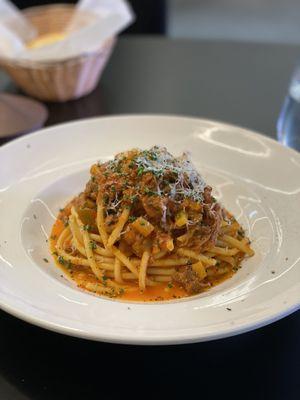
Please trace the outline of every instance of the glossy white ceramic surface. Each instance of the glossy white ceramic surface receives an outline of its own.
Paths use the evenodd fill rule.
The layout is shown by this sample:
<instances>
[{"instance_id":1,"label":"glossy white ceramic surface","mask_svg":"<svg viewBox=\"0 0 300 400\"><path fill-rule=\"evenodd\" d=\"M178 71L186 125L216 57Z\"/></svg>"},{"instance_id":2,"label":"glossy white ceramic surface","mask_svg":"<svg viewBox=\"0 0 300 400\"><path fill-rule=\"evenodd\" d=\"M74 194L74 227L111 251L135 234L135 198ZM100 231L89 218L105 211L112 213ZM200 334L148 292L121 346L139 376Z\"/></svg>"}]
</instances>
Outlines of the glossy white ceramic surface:
<instances>
[{"instance_id":1,"label":"glossy white ceramic surface","mask_svg":"<svg viewBox=\"0 0 300 400\"><path fill-rule=\"evenodd\" d=\"M3 309L32 323L60 332L81 337L112 342L144 344L164 344L194 342L229 336L267 324L299 308L300 300L300 250L299 246L300 226L300 155L267 138L243 129L212 121L169 116L123 116L93 119L56 126L14 141L0 149L1 170L0 175L0 304ZM90 165L97 160L107 160L116 153L134 147L147 148L155 144L166 146L175 155L189 149L196 166L206 179L215 189L215 195L238 219L246 229L256 253L254 257L248 260L233 278L205 293L191 298L172 302L146 304L118 301L97 297L79 290L64 277L52 261L46 241L58 210L85 186Z\"/></svg>"}]
</instances>

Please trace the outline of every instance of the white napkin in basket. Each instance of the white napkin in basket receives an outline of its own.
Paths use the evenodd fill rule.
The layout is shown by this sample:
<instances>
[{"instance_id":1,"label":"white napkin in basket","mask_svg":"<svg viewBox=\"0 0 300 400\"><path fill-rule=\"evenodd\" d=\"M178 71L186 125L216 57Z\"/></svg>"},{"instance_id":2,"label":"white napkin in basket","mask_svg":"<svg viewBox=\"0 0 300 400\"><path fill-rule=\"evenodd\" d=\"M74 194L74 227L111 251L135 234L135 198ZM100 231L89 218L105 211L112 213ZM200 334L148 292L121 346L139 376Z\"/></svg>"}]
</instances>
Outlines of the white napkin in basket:
<instances>
[{"instance_id":1,"label":"white napkin in basket","mask_svg":"<svg viewBox=\"0 0 300 400\"><path fill-rule=\"evenodd\" d=\"M134 19L134 15L128 3L124 0L80 0L76 7L77 11L69 24L65 28L66 35L65 39L51 44L33 49L27 49L26 44L30 38L32 40L36 35L34 28L30 25L14 5L7 0L0 0L0 57L28 61L56 61L70 58L97 50L105 41L119 33L131 23ZM79 15L83 11L93 12L94 17L86 25L82 26ZM9 18L16 20L19 30L12 30L7 22Z\"/></svg>"}]
</instances>

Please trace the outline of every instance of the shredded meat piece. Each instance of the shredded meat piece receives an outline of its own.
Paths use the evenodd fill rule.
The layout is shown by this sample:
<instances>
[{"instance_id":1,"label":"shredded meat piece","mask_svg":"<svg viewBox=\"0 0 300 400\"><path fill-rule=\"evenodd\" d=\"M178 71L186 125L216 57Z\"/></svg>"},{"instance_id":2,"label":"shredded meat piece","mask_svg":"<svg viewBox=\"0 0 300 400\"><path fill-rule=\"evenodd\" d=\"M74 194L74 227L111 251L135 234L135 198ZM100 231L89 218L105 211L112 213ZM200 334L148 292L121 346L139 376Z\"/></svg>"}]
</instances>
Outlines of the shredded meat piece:
<instances>
[{"instance_id":1,"label":"shredded meat piece","mask_svg":"<svg viewBox=\"0 0 300 400\"><path fill-rule=\"evenodd\" d=\"M193 236L189 238L189 242L190 246L196 251L202 251L210 247L215 245L219 231L220 231L222 218L222 208L219 203L212 203L210 204L203 204L203 217L200 225L194 227L195 230ZM186 245L183 242L182 245Z\"/></svg>"},{"instance_id":2,"label":"shredded meat piece","mask_svg":"<svg viewBox=\"0 0 300 400\"><path fill-rule=\"evenodd\" d=\"M80 208L84 207L84 205L86 201L86 197L84 191L77 196L70 202L70 205L75 207L76 208Z\"/></svg>"},{"instance_id":3,"label":"shredded meat piece","mask_svg":"<svg viewBox=\"0 0 300 400\"><path fill-rule=\"evenodd\" d=\"M178 283L186 290L188 294L193 295L191 294L196 294L201 292L206 288L210 286L210 284L208 283L203 282L199 277L197 273L193 270L191 266L182 266L184 267L180 267L173 275L172 278L174 282Z\"/></svg>"},{"instance_id":4,"label":"shredded meat piece","mask_svg":"<svg viewBox=\"0 0 300 400\"><path fill-rule=\"evenodd\" d=\"M212 188L210 186L206 186L204 189L203 196L204 201L207 205L208 204L212 203L212 195L211 197Z\"/></svg>"},{"instance_id":5,"label":"shredded meat piece","mask_svg":"<svg viewBox=\"0 0 300 400\"><path fill-rule=\"evenodd\" d=\"M203 243L205 248L212 246L214 246L217 238L217 236L220 230L222 218L222 209L220 205L221 204L215 203L212 207L206 203L203 207L204 212L203 213L203 223L205 224L202 228L206 229L206 235L207 240ZM207 229L208 227L209 231Z\"/></svg>"},{"instance_id":6,"label":"shredded meat piece","mask_svg":"<svg viewBox=\"0 0 300 400\"><path fill-rule=\"evenodd\" d=\"M156 253L160 251L168 251L170 250L168 247L168 243L173 243L173 241L172 236L168 234L161 231L158 231L153 238L153 253Z\"/></svg>"},{"instance_id":7,"label":"shredded meat piece","mask_svg":"<svg viewBox=\"0 0 300 400\"><path fill-rule=\"evenodd\" d=\"M149 217L153 219L154 220L158 221L162 218L163 212L163 199L159 197L151 197L143 196L142 198L142 202L144 209Z\"/></svg>"},{"instance_id":8,"label":"shredded meat piece","mask_svg":"<svg viewBox=\"0 0 300 400\"><path fill-rule=\"evenodd\" d=\"M95 201L97 197L98 190L98 186L93 182L91 180L87 182L86 187L84 193L87 198L90 198L94 200Z\"/></svg>"}]
</instances>

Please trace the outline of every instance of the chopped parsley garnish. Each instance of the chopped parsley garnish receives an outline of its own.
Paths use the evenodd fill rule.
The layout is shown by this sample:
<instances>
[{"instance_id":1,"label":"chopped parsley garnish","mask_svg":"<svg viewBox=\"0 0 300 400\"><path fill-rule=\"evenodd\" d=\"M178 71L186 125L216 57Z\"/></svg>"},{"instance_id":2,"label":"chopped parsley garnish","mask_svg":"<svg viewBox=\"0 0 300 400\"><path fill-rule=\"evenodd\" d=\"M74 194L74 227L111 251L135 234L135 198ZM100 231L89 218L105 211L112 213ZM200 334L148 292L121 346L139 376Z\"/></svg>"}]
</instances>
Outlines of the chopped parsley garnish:
<instances>
[{"instance_id":1,"label":"chopped parsley garnish","mask_svg":"<svg viewBox=\"0 0 300 400\"><path fill-rule=\"evenodd\" d=\"M143 174L144 172L144 167L143 166L139 166L137 170L137 175L139 176Z\"/></svg>"},{"instance_id":2,"label":"chopped parsley garnish","mask_svg":"<svg viewBox=\"0 0 300 400\"><path fill-rule=\"evenodd\" d=\"M157 155L153 152L151 153L150 151L150 156L148 157L152 160L156 161L157 159Z\"/></svg>"},{"instance_id":3,"label":"chopped parsley garnish","mask_svg":"<svg viewBox=\"0 0 300 400\"><path fill-rule=\"evenodd\" d=\"M132 202L133 203L137 201L138 197L137 195L133 195L131 196L124 196L124 199L126 199Z\"/></svg>"},{"instance_id":4,"label":"chopped parsley garnish","mask_svg":"<svg viewBox=\"0 0 300 400\"><path fill-rule=\"evenodd\" d=\"M89 247L93 250L95 250L97 247L96 242L91 240L89 243Z\"/></svg>"},{"instance_id":5,"label":"chopped parsley garnish","mask_svg":"<svg viewBox=\"0 0 300 400\"><path fill-rule=\"evenodd\" d=\"M108 277L104 275L102 278L102 282L105 287L107 285L107 281Z\"/></svg>"},{"instance_id":6,"label":"chopped parsley garnish","mask_svg":"<svg viewBox=\"0 0 300 400\"><path fill-rule=\"evenodd\" d=\"M114 172L119 173L121 173L121 164L119 163L115 168Z\"/></svg>"},{"instance_id":7,"label":"chopped parsley garnish","mask_svg":"<svg viewBox=\"0 0 300 400\"><path fill-rule=\"evenodd\" d=\"M146 187L145 189L144 187L144 192L146 195L151 196L158 195L158 193L154 191L153 191Z\"/></svg>"},{"instance_id":8,"label":"chopped parsley garnish","mask_svg":"<svg viewBox=\"0 0 300 400\"><path fill-rule=\"evenodd\" d=\"M47 263L49 263L49 260L47 258L43 258L43 261Z\"/></svg>"},{"instance_id":9,"label":"chopped parsley garnish","mask_svg":"<svg viewBox=\"0 0 300 400\"><path fill-rule=\"evenodd\" d=\"M135 166L135 162L133 160L129 163L128 167L130 168L133 168Z\"/></svg>"},{"instance_id":10,"label":"chopped parsley garnish","mask_svg":"<svg viewBox=\"0 0 300 400\"><path fill-rule=\"evenodd\" d=\"M106 194L104 194L103 199L104 204L107 205L109 202L109 196Z\"/></svg>"},{"instance_id":11,"label":"chopped parsley garnish","mask_svg":"<svg viewBox=\"0 0 300 400\"><path fill-rule=\"evenodd\" d=\"M64 265L65 261L63 257L62 256L58 256L58 261L59 263Z\"/></svg>"},{"instance_id":12,"label":"chopped parsley garnish","mask_svg":"<svg viewBox=\"0 0 300 400\"><path fill-rule=\"evenodd\" d=\"M63 265L67 267L68 268L70 268L72 264L71 263L69 260L64 260L66 259L62 256L58 256L58 262Z\"/></svg>"}]
</instances>

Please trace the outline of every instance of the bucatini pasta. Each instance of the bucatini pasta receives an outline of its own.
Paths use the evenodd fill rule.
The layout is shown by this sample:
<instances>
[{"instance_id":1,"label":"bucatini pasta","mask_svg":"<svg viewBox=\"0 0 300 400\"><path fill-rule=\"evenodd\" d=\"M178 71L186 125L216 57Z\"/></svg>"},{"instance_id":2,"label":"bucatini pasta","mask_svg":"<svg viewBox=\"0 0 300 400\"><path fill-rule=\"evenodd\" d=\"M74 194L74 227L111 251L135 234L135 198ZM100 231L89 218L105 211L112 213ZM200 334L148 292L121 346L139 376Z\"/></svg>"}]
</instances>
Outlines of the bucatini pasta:
<instances>
[{"instance_id":1,"label":"bucatini pasta","mask_svg":"<svg viewBox=\"0 0 300 400\"><path fill-rule=\"evenodd\" d=\"M166 300L194 295L208 289L233 275L240 267L242 260L254 254L242 228L232 215L220 205L212 195L212 188L207 186L192 164L187 154L175 158L166 149L156 146L148 150L142 151L136 149L119 154L111 161L96 164L91 167L91 177L84 190L61 210L53 227L50 243L51 251L58 265L76 282L79 287L97 294L129 300L145 301Z\"/></svg>"}]
</instances>

